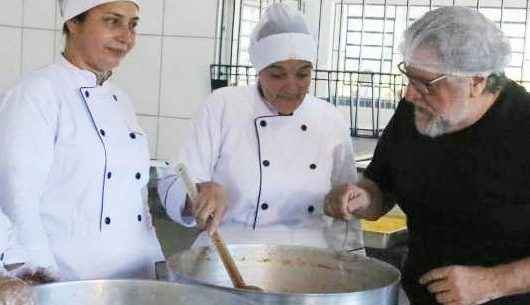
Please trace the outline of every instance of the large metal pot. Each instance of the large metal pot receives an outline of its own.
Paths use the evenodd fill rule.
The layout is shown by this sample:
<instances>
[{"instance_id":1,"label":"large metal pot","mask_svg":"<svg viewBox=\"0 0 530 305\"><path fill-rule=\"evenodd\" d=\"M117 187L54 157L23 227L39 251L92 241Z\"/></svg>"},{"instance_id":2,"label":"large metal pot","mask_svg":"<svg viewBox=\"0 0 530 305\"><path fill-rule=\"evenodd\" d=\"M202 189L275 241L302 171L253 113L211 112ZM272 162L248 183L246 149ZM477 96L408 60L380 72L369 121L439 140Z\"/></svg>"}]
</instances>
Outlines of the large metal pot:
<instances>
[{"instance_id":1,"label":"large metal pot","mask_svg":"<svg viewBox=\"0 0 530 305\"><path fill-rule=\"evenodd\" d=\"M232 288L231 282L216 251L211 248L202 247L180 252L168 259L167 263L169 280L208 286L221 287L236 294L245 296L261 304L271 304L280 305L284 304L383 305L398 305L398 299L400 272L392 266L378 260L348 253L341 253L330 250L296 246L242 245L230 245L229 249L247 285L253 285L262 288L265 292L250 291Z\"/></svg>"},{"instance_id":2,"label":"large metal pot","mask_svg":"<svg viewBox=\"0 0 530 305\"><path fill-rule=\"evenodd\" d=\"M56 283L38 286L34 287L34 297L37 305L149 305L210 305L257 304L244 299L242 296L235 295L227 292L209 288L196 286L189 286L175 283L139 280L99 280L97 281L87 281Z\"/></svg>"}]
</instances>

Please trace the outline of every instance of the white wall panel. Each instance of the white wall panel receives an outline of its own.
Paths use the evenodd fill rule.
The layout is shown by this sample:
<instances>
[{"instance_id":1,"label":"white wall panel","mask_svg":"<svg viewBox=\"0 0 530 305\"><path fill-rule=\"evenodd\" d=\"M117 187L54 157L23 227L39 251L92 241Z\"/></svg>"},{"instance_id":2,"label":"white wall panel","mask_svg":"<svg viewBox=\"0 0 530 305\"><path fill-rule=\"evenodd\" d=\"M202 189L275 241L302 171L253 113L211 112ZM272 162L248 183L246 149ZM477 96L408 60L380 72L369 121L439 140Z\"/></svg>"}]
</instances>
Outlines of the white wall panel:
<instances>
[{"instance_id":1,"label":"white wall panel","mask_svg":"<svg viewBox=\"0 0 530 305\"><path fill-rule=\"evenodd\" d=\"M159 36L138 36L136 46L124 60L112 79L131 96L135 105L137 113L142 114L157 115L159 106L160 66L161 48L161 42L162 38Z\"/></svg>"},{"instance_id":2,"label":"white wall panel","mask_svg":"<svg viewBox=\"0 0 530 305\"><path fill-rule=\"evenodd\" d=\"M179 150L185 139L187 133L190 127L190 120L181 119L167 118L161 117L159 123L159 136L158 153L157 158L160 159L171 160L176 158Z\"/></svg>"},{"instance_id":3,"label":"white wall panel","mask_svg":"<svg viewBox=\"0 0 530 305\"><path fill-rule=\"evenodd\" d=\"M165 19L165 35L193 36L208 37L213 38L215 34L217 14L217 0L204 0L194 1L172 0L166 0Z\"/></svg>"},{"instance_id":4,"label":"white wall panel","mask_svg":"<svg viewBox=\"0 0 530 305\"><path fill-rule=\"evenodd\" d=\"M13 86L20 76L21 68L21 48L22 30L17 28L4 27L0 27L0 37L1 41L4 41L3 47L0 47L0 92L6 91L9 87Z\"/></svg>"},{"instance_id":5,"label":"white wall panel","mask_svg":"<svg viewBox=\"0 0 530 305\"><path fill-rule=\"evenodd\" d=\"M198 105L206 98L210 91L210 82L209 67L213 60L214 40L206 38L195 38L165 37L164 42L162 77L161 104L161 115L180 117L191 117L196 110Z\"/></svg>"},{"instance_id":6,"label":"white wall panel","mask_svg":"<svg viewBox=\"0 0 530 305\"><path fill-rule=\"evenodd\" d=\"M57 0L24 0L24 20L23 25L26 27L34 27L48 29L55 29L56 11L56 4ZM23 1L17 0L6 0L12 2L21 2Z\"/></svg>"},{"instance_id":7,"label":"white wall panel","mask_svg":"<svg viewBox=\"0 0 530 305\"><path fill-rule=\"evenodd\" d=\"M54 62L55 32L50 30L45 30L23 29L23 41L22 64L22 73L23 75L29 72L46 66Z\"/></svg>"}]
</instances>

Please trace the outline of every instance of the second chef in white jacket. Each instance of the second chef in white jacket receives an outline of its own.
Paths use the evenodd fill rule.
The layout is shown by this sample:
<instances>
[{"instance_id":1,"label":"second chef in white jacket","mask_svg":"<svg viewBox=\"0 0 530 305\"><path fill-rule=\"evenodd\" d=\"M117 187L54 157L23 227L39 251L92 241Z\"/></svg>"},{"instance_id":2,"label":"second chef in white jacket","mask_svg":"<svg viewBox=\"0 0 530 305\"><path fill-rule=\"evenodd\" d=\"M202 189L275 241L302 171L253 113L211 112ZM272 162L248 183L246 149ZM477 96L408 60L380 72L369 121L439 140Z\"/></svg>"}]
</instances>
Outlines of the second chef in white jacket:
<instances>
[{"instance_id":1,"label":"second chef in white jacket","mask_svg":"<svg viewBox=\"0 0 530 305\"><path fill-rule=\"evenodd\" d=\"M253 32L249 53L258 75L258 85L225 88L215 91L202 106L192 124L188 139L182 147L178 161L184 163L199 188L199 200L185 204L181 181L171 176L161 180L160 191L163 202L173 219L188 226L196 225L195 218L200 226L212 232L220 225L223 236L228 243L256 243L302 245L320 247L333 247L343 242L344 232L337 233L324 218L322 208L326 195L331 192L336 200L348 200L341 197L345 192L346 184L355 182L357 178L349 129L339 111L328 103L307 94L316 55L316 44L301 14L287 5L279 3L271 5ZM362 247L361 234L351 234L349 247ZM206 245L209 239L203 233L194 245ZM359 221L352 220L352 232L359 233Z\"/></svg>"},{"instance_id":2,"label":"second chef in white jacket","mask_svg":"<svg viewBox=\"0 0 530 305\"><path fill-rule=\"evenodd\" d=\"M45 268L60 280L69 280L124 277L154 278L154 263L163 257L143 195L148 180L149 156L146 138L138 123L130 100L127 95L108 80L111 72L135 44L135 28L138 21L139 1L85 0L65 0L60 3L65 22L66 48L62 58L56 63L30 74L5 94L0 106L0 203L18 231L19 241L26 251L27 261L37 267Z\"/></svg>"}]
</instances>

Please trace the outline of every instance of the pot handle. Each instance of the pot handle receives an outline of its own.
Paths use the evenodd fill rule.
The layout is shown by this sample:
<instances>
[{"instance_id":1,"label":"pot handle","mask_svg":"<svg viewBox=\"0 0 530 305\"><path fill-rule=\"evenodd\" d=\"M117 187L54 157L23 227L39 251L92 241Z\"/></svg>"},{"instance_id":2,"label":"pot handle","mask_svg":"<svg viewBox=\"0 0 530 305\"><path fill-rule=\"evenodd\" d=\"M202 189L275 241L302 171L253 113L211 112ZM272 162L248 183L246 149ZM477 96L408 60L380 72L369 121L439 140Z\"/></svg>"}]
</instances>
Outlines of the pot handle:
<instances>
[{"instance_id":1,"label":"pot handle","mask_svg":"<svg viewBox=\"0 0 530 305\"><path fill-rule=\"evenodd\" d=\"M165 281L169 280L168 275L167 265L166 261L159 261L155 262L155 276L156 280L161 280Z\"/></svg>"}]
</instances>

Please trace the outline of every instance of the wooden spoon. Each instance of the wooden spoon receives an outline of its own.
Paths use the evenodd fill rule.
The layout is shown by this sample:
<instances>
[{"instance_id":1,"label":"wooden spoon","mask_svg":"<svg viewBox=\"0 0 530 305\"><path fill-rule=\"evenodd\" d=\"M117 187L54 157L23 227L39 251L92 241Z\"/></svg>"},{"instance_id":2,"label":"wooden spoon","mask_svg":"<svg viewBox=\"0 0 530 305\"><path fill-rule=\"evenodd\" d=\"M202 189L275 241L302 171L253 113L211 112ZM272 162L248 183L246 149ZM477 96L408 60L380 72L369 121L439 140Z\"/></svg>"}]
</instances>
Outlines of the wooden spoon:
<instances>
[{"instance_id":1,"label":"wooden spoon","mask_svg":"<svg viewBox=\"0 0 530 305\"><path fill-rule=\"evenodd\" d=\"M235 288L251 290L256 291L265 291L257 286L250 286L245 283L235 263L235 262L218 230L210 235L211 240L215 247L228 274ZM186 168L184 164L181 163L177 165L177 171L183 180L187 190L188 195L191 200L195 200L198 195L198 191L196 185L192 181L187 172Z\"/></svg>"},{"instance_id":2,"label":"wooden spoon","mask_svg":"<svg viewBox=\"0 0 530 305\"><path fill-rule=\"evenodd\" d=\"M222 262L224 266L228 273L234 287L237 288L251 290L260 291L264 290L256 286L252 286L246 285L226 245L219 232L220 231L215 231L210 237L218 252L220 256Z\"/></svg>"}]
</instances>

